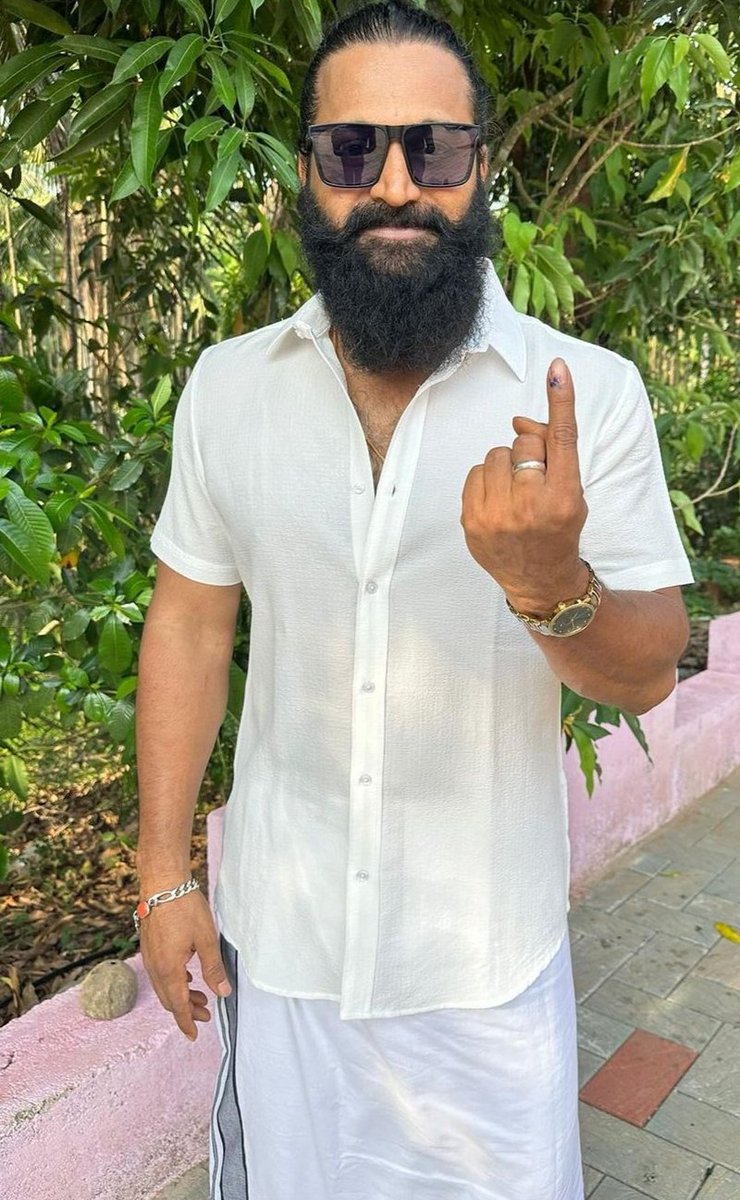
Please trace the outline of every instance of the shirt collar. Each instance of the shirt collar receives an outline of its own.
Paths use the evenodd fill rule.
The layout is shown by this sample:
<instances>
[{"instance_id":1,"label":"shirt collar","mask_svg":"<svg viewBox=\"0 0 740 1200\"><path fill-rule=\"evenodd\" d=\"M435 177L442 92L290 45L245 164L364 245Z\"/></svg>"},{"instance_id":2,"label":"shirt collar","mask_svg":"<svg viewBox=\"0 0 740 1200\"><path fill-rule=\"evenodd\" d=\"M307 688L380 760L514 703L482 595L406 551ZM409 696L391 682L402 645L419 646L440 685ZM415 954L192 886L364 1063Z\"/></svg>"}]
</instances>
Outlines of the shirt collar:
<instances>
[{"instance_id":1,"label":"shirt collar","mask_svg":"<svg viewBox=\"0 0 740 1200\"><path fill-rule=\"evenodd\" d=\"M506 295L492 262L486 259L484 290L482 302L482 319L476 334L466 345L467 352L483 352L492 347L521 382L526 378L527 352L520 314L516 311ZM266 351L269 356L292 332L303 338L319 337L327 333L330 326L330 320L319 291L315 294L291 316L281 323Z\"/></svg>"}]
</instances>

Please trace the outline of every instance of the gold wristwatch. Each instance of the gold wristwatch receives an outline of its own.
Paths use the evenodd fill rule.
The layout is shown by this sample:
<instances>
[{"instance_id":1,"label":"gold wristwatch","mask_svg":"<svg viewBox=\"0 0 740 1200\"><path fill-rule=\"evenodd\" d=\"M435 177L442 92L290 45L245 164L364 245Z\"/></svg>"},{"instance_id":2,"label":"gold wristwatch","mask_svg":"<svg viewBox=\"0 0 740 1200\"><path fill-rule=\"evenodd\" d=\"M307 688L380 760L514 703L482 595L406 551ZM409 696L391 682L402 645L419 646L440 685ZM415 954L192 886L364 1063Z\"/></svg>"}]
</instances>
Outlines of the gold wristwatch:
<instances>
[{"instance_id":1,"label":"gold wristwatch","mask_svg":"<svg viewBox=\"0 0 740 1200\"><path fill-rule=\"evenodd\" d=\"M550 614L540 617L521 612L514 608L506 597L506 602L509 609L525 626L544 636L568 637L582 631L592 622L601 600L602 585L590 564L583 560L589 571L589 581L587 589L583 596L562 601L556 605Z\"/></svg>"}]
</instances>

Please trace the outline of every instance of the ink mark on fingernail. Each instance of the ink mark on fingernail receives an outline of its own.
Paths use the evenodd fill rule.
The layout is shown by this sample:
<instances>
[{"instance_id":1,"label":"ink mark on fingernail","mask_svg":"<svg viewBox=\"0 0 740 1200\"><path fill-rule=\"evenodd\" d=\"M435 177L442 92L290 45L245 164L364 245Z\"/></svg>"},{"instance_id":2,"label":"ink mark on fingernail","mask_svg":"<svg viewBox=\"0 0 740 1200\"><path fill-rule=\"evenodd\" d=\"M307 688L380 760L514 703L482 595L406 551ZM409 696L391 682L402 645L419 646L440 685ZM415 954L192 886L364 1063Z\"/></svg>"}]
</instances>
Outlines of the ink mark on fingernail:
<instances>
[{"instance_id":1,"label":"ink mark on fingernail","mask_svg":"<svg viewBox=\"0 0 740 1200\"><path fill-rule=\"evenodd\" d=\"M560 375L553 373L555 374L550 375L548 382L551 387L558 386L562 385L562 379Z\"/></svg>"}]
</instances>

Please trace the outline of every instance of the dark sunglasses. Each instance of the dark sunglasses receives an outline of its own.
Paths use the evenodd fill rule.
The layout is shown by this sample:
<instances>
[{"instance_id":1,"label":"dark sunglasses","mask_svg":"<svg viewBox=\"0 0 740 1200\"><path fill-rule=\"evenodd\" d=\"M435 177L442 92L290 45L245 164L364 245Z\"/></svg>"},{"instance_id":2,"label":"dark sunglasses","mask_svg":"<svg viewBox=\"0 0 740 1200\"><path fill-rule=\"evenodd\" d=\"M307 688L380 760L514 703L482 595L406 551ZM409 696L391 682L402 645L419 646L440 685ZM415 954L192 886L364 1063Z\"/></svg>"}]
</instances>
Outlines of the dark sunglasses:
<instances>
[{"instance_id":1,"label":"dark sunglasses","mask_svg":"<svg viewBox=\"0 0 740 1200\"><path fill-rule=\"evenodd\" d=\"M413 125L385 125L358 123L335 123L311 125L303 149L307 153L313 150L320 179L329 186L340 188L365 188L374 185L381 175L391 141L400 141L410 175L418 186L438 188L459 186L469 179L480 138L480 128L476 125L433 122Z\"/></svg>"}]
</instances>

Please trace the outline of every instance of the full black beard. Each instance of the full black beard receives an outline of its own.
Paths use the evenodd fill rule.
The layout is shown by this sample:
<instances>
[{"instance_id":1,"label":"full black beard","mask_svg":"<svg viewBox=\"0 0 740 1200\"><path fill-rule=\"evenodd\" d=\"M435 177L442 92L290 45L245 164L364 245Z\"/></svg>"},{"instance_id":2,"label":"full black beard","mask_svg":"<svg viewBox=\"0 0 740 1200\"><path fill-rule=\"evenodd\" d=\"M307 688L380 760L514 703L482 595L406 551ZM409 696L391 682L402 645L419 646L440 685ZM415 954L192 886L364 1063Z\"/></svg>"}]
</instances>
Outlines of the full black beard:
<instances>
[{"instance_id":1,"label":"full black beard","mask_svg":"<svg viewBox=\"0 0 740 1200\"><path fill-rule=\"evenodd\" d=\"M359 369L378 374L422 369L430 373L454 358L458 350L476 333L481 319L487 257L491 253L495 224L489 209L482 180L478 177L472 201L460 221L452 222L436 208L415 202L396 209L379 200L357 206L340 229L333 225L324 214L308 185L301 188L298 199L301 239L309 268L348 360ZM360 239L361 231L382 226L431 229L435 234L415 242L390 241L384 244L380 238Z\"/></svg>"}]
</instances>

